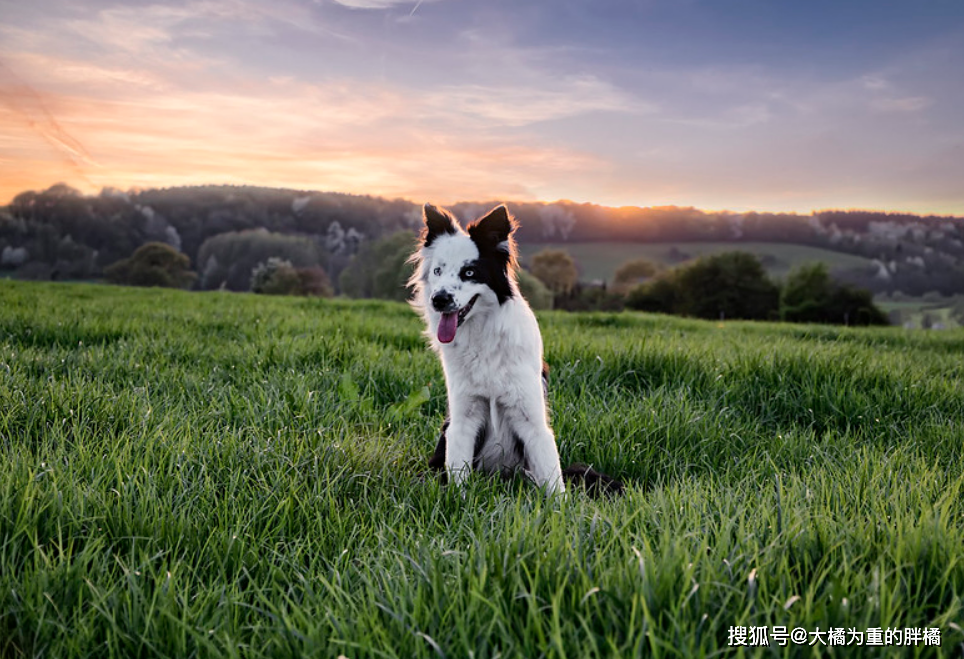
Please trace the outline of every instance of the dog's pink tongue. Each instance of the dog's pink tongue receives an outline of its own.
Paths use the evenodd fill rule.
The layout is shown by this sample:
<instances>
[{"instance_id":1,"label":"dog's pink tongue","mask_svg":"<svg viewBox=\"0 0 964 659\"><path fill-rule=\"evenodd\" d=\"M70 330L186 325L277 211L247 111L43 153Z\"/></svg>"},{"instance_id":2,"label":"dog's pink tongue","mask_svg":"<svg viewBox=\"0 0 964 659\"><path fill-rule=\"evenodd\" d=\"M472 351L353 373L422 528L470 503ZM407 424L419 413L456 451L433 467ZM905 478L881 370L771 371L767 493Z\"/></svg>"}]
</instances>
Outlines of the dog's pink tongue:
<instances>
[{"instance_id":1,"label":"dog's pink tongue","mask_svg":"<svg viewBox=\"0 0 964 659\"><path fill-rule=\"evenodd\" d=\"M437 335L438 340L442 343L450 343L455 337L458 326L458 312L446 313L441 314L441 318L438 326Z\"/></svg>"}]
</instances>

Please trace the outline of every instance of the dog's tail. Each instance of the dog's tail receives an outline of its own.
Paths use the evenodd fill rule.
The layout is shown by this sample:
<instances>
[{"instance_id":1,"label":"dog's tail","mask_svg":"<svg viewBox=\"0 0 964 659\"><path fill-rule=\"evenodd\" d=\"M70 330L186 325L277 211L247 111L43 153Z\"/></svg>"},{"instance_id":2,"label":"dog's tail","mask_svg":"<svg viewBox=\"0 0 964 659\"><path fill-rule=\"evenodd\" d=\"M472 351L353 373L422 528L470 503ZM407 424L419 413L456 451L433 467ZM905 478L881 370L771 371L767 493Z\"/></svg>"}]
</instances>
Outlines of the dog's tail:
<instances>
[{"instance_id":1,"label":"dog's tail","mask_svg":"<svg viewBox=\"0 0 964 659\"><path fill-rule=\"evenodd\" d=\"M599 498L603 496L617 496L623 494L625 488L622 482L607 475L594 470L591 466L579 463L574 463L562 471L563 479L567 486L579 486L584 488L587 494L594 498Z\"/></svg>"}]
</instances>

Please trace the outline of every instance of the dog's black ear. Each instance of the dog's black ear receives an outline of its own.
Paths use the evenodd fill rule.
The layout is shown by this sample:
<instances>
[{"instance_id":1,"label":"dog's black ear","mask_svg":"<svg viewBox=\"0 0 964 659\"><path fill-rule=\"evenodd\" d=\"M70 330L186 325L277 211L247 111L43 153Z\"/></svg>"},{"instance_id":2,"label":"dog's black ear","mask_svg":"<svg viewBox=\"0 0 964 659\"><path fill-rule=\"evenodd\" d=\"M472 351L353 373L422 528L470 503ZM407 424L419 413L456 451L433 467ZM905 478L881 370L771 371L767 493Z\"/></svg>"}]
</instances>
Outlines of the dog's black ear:
<instances>
[{"instance_id":1,"label":"dog's black ear","mask_svg":"<svg viewBox=\"0 0 964 659\"><path fill-rule=\"evenodd\" d=\"M457 232L455 219L448 211L436 207L430 204L425 204L423 208L423 215L425 226L422 235L422 241L423 247L429 247L437 237L447 234L453 234Z\"/></svg>"},{"instance_id":2,"label":"dog's black ear","mask_svg":"<svg viewBox=\"0 0 964 659\"><path fill-rule=\"evenodd\" d=\"M515 230L516 226L505 205L500 205L468 227L468 232L473 241L482 248L494 249L507 242L511 233ZM507 245L505 251L509 251Z\"/></svg>"}]
</instances>

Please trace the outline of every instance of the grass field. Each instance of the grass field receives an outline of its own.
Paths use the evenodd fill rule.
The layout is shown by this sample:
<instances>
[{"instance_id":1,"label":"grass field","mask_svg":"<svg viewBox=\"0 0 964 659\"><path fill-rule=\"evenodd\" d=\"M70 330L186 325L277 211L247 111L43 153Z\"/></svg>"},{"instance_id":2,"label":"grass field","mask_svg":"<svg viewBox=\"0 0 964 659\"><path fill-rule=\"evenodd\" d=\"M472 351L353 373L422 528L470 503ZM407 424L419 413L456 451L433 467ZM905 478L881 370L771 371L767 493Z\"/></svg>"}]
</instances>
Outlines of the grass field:
<instances>
[{"instance_id":1,"label":"grass field","mask_svg":"<svg viewBox=\"0 0 964 659\"><path fill-rule=\"evenodd\" d=\"M775 277L784 277L793 267L816 261L827 263L831 269L840 268L870 267L870 260L859 256L801 245L780 243L727 243L717 242L665 244L661 243L586 242L582 243L531 243L520 246L523 261L544 248L564 249L579 263L581 280L603 280L611 282L616 269L631 259L644 258L669 266L676 265L669 252L674 248L691 258L736 250L750 252L761 258L769 274Z\"/></svg>"},{"instance_id":2,"label":"grass field","mask_svg":"<svg viewBox=\"0 0 964 659\"><path fill-rule=\"evenodd\" d=\"M659 316L549 313L541 316L552 373L551 405L564 463L583 460L626 480L630 491L615 501L593 501L577 491L553 500L526 483L473 477L463 491L441 486L423 471L445 409L441 369L423 345L418 321L405 305L2 281L0 299L0 657L432 657L963 656L964 640L964 331L918 332L690 321ZM940 646L868 647L729 647L731 626L822 630L890 628L940 629Z\"/></svg>"},{"instance_id":3,"label":"grass field","mask_svg":"<svg viewBox=\"0 0 964 659\"><path fill-rule=\"evenodd\" d=\"M933 299L922 298L894 301L886 298L877 301L878 306L887 313L898 311L901 316L901 321L913 328L921 328L930 324L932 327L936 325L943 329L961 327L961 311L964 307L964 296L959 295Z\"/></svg>"}]
</instances>

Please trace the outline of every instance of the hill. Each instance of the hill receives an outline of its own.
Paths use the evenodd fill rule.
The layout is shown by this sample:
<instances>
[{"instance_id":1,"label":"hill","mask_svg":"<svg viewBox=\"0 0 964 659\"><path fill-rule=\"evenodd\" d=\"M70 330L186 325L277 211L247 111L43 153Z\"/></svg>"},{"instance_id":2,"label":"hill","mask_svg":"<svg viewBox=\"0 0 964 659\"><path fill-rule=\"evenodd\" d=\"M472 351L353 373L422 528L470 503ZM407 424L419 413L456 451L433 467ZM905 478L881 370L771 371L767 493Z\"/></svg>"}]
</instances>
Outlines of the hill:
<instances>
[{"instance_id":1,"label":"hill","mask_svg":"<svg viewBox=\"0 0 964 659\"><path fill-rule=\"evenodd\" d=\"M873 269L872 260L863 257L809 246L775 243L758 243L742 242L735 245L731 242L655 244L600 242L526 243L519 246L523 264L534 254L543 249L561 249L566 251L578 262L581 280L611 282L615 270L622 264L632 259L643 258L670 267L700 256L715 254L736 249L754 254L759 258L772 277L783 277L795 266L812 262L825 262L835 271L868 270Z\"/></svg>"},{"instance_id":2,"label":"hill","mask_svg":"<svg viewBox=\"0 0 964 659\"><path fill-rule=\"evenodd\" d=\"M460 657L465 656L717 656L765 629L770 646L737 649L748 656L811 656L813 633L832 646L854 629L865 646L877 630L889 656L954 656L964 642L964 474L964 405L963 334L692 321L635 314L542 314L553 420L563 460L588 462L627 481L628 493L616 500L594 501L575 490L564 499L548 499L525 481L471 478L464 490L441 486L425 468L446 409L438 360L424 346L419 319L403 304L0 281L0 656ZM781 649L775 634L799 628L807 633Z\"/></svg>"}]
</instances>

